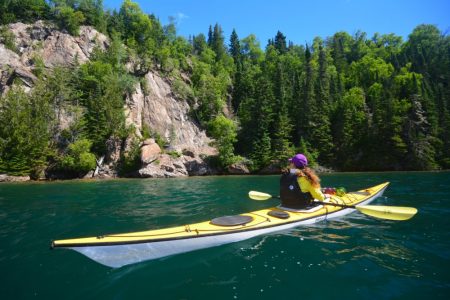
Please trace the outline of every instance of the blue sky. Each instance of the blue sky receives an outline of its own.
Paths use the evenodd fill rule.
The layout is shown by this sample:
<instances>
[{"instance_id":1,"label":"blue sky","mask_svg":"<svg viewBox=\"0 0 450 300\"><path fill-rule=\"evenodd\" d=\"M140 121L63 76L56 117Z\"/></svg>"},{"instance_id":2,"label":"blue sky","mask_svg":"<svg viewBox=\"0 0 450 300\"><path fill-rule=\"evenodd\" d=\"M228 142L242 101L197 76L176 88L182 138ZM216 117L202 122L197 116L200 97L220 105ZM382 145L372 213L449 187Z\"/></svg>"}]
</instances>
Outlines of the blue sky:
<instances>
[{"instance_id":1,"label":"blue sky","mask_svg":"<svg viewBox=\"0 0 450 300\"><path fill-rule=\"evenodd\" d=\"M144 12L156 15L163 25L167 24L170 16L177 17L177 33L185 37L202 33L206 35L209 25L217 23L221 25L227 42L234 27L241 39L251 34L255 34L261 43L262 48L266 45L268 39L274 37L279 29L293 44L302 44L311 43L315 36L325 38L339 31L345 31L352 35L359 30L367 33L369 38L376 32L383 34L393 33L403 37L404 41L416 26L423 23L436 25L441 31L450 33L450 0L307 0L280 0L276 1L249 0L135 0ZM120 8L122 0L104 0L104 6L109 9Z\"/></svg>"}]
</instances>

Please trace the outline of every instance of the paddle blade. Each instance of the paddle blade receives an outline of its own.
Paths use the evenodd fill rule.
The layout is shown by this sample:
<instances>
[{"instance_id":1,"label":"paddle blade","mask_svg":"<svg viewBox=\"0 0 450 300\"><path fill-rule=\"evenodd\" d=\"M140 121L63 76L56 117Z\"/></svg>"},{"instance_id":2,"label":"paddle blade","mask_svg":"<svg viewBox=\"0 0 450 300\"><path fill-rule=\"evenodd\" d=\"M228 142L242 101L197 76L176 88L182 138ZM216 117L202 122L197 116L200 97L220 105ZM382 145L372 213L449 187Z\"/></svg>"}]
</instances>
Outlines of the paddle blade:
<instances>
[{"instance_id":1,"label":"paddle blade","mask_svg":"<svg viewBox=\"0 0 450 300\"><path fill-rule=\"evenodd\" d=\"M249 197L254 200L258 200L260 201L267 200L273 197L269 194L255 191L250 191L249 193Z\"/></svg>"},{"instance_id":2,"label":"paddle blade","mask_svg":"<svg viewBox=\"0 0 450 300\"><path fill-rule=\"evenodd\" d=\"M384 206L358 205L354 208L367 215L378 218L385 219L402 221L403 220L407 220L413 217L417 213L417 209L412 207L406 207Z\"/></svg>"}]
</instances>

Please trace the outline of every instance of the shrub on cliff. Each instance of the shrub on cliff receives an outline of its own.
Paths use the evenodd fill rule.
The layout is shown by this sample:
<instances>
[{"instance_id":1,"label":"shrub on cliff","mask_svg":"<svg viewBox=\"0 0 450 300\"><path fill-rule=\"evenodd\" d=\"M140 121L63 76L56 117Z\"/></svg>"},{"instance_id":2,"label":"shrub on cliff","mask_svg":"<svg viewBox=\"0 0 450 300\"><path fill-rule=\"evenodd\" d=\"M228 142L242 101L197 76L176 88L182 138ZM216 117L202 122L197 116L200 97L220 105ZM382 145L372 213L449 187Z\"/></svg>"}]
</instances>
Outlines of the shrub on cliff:
<instances>
[{"instance_id":1,"label":"shrub on cliff","mask_svg":"<svg viewBox=\"0 0 450 300\"><path fill-rule=\"evenodd\" d=\"M72 173L78 177L85 175L88 172L96 167L96 159L94 154L90 152L92 142L87 139L80 139L69 145L67 154L60 159L60 168L68 172Z\"/></svg>"}]
</instances>

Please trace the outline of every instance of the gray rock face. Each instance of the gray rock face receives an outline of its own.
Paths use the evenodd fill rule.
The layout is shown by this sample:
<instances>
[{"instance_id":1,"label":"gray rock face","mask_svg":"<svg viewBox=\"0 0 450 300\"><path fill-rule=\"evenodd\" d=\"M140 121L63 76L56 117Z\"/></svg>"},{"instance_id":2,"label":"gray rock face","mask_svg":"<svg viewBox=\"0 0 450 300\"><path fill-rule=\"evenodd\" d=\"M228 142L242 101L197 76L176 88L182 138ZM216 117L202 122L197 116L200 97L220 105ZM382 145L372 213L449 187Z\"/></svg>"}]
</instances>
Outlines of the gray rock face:
<instances>
[{"instance_id":1,"label":"gray rock face","mask_svg":"<svg viewBox=\"0 0 450 300\"><path fill-rule=\"evenodd\" d=\"M203 175L213 173L201 157L213 155L217 154L217 150L209 145L212 142L193 120L189 116L190 107L186 101L182 101L175 99L171 90L169 83L157 74L149 71L145 76L145 80L143 81L146 86L142 87L140 83L136 85L135 92L127 98L127 124L132 125L136 128L136 135L140 136L144 126L146 126L154 133L158 134L170 144L171 152L179 153L181 157L177 158L172 158L165 155L156 156L158 150L154 146L146 145L141 148L141 152L144 156L143 150L150 152L150 147L155 148L145 159L142 155L140 160L144 163L142 169L138 172L140 177L171 177ZM151 163L151 161L158 161L159 164Z\"/></svg>"},{"instance_id":2,"label":"gray rock face","mask_svg":"<svg viewBox=\"0 0 450 300\"><path fill-rule=\"evenodd\" d=\"M139 138L145 125L153 135L157 134L169 144L171 155L165 154L156 143L146 144L141 145L141 151L142 169L138 171L137 176L146 177L172 177L209 174L213 172L203 158L208 156L217 154L217 150L209 145L211 141L200 127L189 117L190 107L186 100L175 98L168 80L163 78L155 72L148 72L136 87L133 93L127 97L125 107L127 118L127 124L136 127L136 134ZM36 57L40 58L46 68L50 69L56 66L70 66L77 62L84 63L88 61L95 47L105 50L109 45L108 38L91 27L81 25L79 35L75 37L58 30L55 26L39 20L33 24L16 23L8 25L8 29L15 35L15 43L18 53L5 48L4 44L0 44L0 94L6 93L16 78L23 82L25 90L31 89L37 79L32 72L35 67ZM117 176L115 169L122 153L129 151L134 138L129 138L123 144L117 140L106 141L108 151L103 162L95 176ZM61 111L60 128L67 128L74 118L67 112ZM131 60L128 64L130 70L136 69Z\"/></svg>"},{"instance_id":3,"label":"gray rock face","mask_svg":"<svg viewBox=\"0 0 450 300\"><path fill-rule=\"evenodd\" d=\"M76 61L80 63L87 62L95 47L105 50L109 44L108 39L105 35L88 26L81 26L79 36L75 37L56 29L56 27L43 21L38 21L33 24L16 23L8 25L8 29L15 35L15 43L18 53L5 48L3 44L0 44L0 93L5 94L13 82L15 78L19 78L25 85L27 89L32 87L37 78L32 72L35 65L36 58L41 58L46 68L52 68L56 66L66 66L73 65Z\"/></svg>"},{"instance_id":4,"label":"gray rock face","mask_svg":"<svg viewBox=\"0 0 450 300\"><path fill-rule=\"evenodd\" d=\"M2 44L0 44L0 95L6 93L16 78L20 79L24 84L27 89L32 87L37 78L32 72L31 68L22 64L20 60L20 56L8 49Z\"/></svg>"},{"instance_id":5,"label":"gray rock face","mask_svg":"<svg viewBox=\"0 0 450 300\"><path fill-rule=\"evenodd\" d=\"M16 44L21 54L21 60L24 65L31 65L34 56L39 55L43 60L46 67L65 66L73 64L76 60L80 63L87 62L95 47L97 47L103 50L107 48L109 44L108 37L89 26L81 26L79 32L79 36L72 36L69 34L58 30L52 25L48 24L43 21L38 21L33 24L14 23L9 25L9 28L16 37Z\"/></svg>"},{"instance_id":6,"label":"gray rock face","mask_svg":"<svg viewBox=\"0 0 450 300\"><path fill-rule=\"evenodd\" d=\"M235 175L241 174L239 175L246 174L250 174L250 172L247 166L243 163L237 163L230 165L228 168L228 172L231 174L237 174Z\"/></svg>"},{"instance_id":7,"label":"gray rock face","mask_svg":"<svg viewBox=\"0 0 450 300\"><path fill-rule=\"evenodd\" d=\"M161 154L158 158L150 163L143 166L138 172L137 176L145 178L167 178L191 176L200 176L214 174L218 173L215 170L211 169L209 165L202 159L198 157L194 158L188 156L174 157L167 154Z\"/></svg>"},{"instance_id":8,"label":"gray rock face","mask_svg":"<svg viewBox=\"0 0 450 300\"><path fill-rule=\"evenodd\" d=\"M210 155L216 154L216 149L208 145L211 141L193 120L188 116L190 108L187 102L183 100L181 101L174 98L171 88L167 81L155 73L150 72L145 75L144 84L147 86L143 87L138 83L134 93L128 97L126 101L128 110L127 123L136 126L138 136L144 125L148 126L152 132L157 133L170 144L173 149L180 152L184 150L191 150L195 153ZM142 91L146 91L147 95Z\"/></svg>"},{"instance_id":9,"label":"gray rock face","mask_svg":"<svg viewBox=\"0 0 450 300\"><path fill-rule=\"evenodd\" d=\"M148 164L158 159L161 153L161 149L157 143L152 139L148 139L150 140L146 140L141 148L141 160L143 164Z\"/></svg>"},{"instance_id":10,"label":"gray rock face","mask_svg":"<svg viewBox=\"0 0 450 300\"><path fill-rule=\"evenodd\" d=\"M5 174L0 174L0 182L21 182L30 181L30 177L28 176L9 176Z\"/></svg>"}]
</instances>

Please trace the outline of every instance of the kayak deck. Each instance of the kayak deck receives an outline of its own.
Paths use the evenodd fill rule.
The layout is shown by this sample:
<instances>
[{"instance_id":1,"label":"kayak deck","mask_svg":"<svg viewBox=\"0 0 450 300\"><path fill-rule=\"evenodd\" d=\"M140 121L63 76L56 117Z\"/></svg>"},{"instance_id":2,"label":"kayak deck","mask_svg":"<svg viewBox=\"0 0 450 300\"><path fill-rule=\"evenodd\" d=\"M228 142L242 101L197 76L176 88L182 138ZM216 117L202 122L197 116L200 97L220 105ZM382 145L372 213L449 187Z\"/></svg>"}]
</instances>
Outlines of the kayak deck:
<instances>
[{"instance_id":1,"label":"kayak deck","mask_svg":"<svg viewBox=\"0 0 450 300\"><path fill-rule=\"evenodd\" d=\"M206 221L198 223L168 228L129 233L117 234L110 234L92 237L58 240L52 241L52 248L70 248L100 246L127 245L181 240L248 232L281 227L280 230L287 228L294 227L301 224L308 224L318 222L322 220L350 213L355 210L350 208L345 208L329 205L324 205L313 211L296 211L286 210L276 207L269 208L247 213L240 214L243 216L248 216L250 221L242 225L228 226L215 225L210 221ZM368 203L381 195L389 183L387 182L370 188L348 193L341 197L334 196L329 201L339 204L350 205L364 204ZM276 217L275 211L282 211L284 215L288 214L287 218Z\"/></svg>"}]
</instances>

